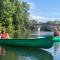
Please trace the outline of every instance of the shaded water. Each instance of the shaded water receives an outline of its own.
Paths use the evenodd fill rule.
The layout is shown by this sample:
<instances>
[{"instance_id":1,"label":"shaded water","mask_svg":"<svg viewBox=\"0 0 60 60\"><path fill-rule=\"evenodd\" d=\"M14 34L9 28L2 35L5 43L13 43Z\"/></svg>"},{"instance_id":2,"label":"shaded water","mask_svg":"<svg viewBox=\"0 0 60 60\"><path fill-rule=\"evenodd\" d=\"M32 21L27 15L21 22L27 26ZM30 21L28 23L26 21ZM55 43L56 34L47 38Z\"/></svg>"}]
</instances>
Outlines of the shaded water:
<instances>
[{"instance_id":1,"label":"shaded water","mask_svg":"<svg viewBox=\"0 0 60 60\"><path fill-rule=\"evenodd\" d=\"M3 46L4 50L3 48L3 52L5 52L5 53L0 55L0 59L3 60L53 60L53 56L51 55L52 54L47 51L40 49L35 48L23 47L15 47L7 46Z\"/></svg>"},{"instance_id":2,"label":"shaded water","mask_svg":"<svg viewBox=\"0 0 60 60\"><path fill-rule=\"evenodd\" d=\"M0 60L60 60L60 43L54 43L53 47L49 49L42 49L38 48L26 47L20 47L6 46L0 46ZM33 32L29 34L25 33L27 34L21 34L21 36L17 34L16 36L16 32L14 36L14 37L19 38L19 37L24 38L30 38L28 37L32 38L41 37L47 35L53 35L53 32L38 32L40 33L36 32Z\"/></svg>"}]
</instances>

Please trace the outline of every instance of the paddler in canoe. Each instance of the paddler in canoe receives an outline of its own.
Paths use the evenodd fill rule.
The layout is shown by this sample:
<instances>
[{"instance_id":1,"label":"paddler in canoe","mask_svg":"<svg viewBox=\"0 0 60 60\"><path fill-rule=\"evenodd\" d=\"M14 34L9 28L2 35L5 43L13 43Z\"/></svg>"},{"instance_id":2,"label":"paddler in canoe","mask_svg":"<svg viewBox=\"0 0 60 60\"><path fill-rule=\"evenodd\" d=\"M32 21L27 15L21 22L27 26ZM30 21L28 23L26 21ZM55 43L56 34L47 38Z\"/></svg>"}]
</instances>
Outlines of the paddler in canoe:
<instances>
[{"instance_id":1,"label":"paddler in canoe","mask_svg":"<svg viewBox=\"0 0 60 60\"><path fill-rule=\"evenodd\" d=\"M55 28L54 35L54 37L59 36L60 36L60 32L56 29L58 28Z\"/></svg>"},{"instance_id":2,"label":"paddler in canoe","mask_svg":"<svg viewBox=\"0 0 60 60\"><path fill-rule=\"evenodd\" d=\"M5 30L1 31L0 36L1 39L8 39L9 38L9 34L5 31L3 31Z\"/></svg>"}]
</instances>

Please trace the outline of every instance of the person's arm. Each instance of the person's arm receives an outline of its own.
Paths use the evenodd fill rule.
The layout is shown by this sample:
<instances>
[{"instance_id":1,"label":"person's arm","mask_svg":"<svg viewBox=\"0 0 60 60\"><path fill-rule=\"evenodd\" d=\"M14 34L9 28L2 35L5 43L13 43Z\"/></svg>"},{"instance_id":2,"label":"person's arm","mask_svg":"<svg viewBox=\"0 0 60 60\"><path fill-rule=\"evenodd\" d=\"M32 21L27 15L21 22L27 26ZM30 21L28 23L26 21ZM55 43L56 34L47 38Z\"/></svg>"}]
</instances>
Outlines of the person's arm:
<instances>
[{"instance_id":1,"label":"person's arm","mask_svg":"<svg viewBox=\"0 0 60 60\"><path fill-rule=\"evenodd\" d=\"M6 38L9 38L9 34L7 34Z\"/></svg>"}]
</instances>

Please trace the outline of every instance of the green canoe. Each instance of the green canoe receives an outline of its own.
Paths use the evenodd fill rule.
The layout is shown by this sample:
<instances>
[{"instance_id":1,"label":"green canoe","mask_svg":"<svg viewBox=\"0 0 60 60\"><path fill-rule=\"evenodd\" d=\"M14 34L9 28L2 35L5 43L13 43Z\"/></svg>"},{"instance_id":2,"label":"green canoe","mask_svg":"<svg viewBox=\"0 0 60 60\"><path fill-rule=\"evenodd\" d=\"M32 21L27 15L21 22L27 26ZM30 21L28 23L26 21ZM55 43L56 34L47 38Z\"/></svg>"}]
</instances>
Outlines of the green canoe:
<instances>
[{"instance_id":1,"label":"green canoe","mask_svg":"<svg viewBox=\"0 0 60 60\"><path fill-rule=\"evenodd\" d=\"M3 46L3 44L7 45L20 46L26 46L31 47L44 48L48 48L52 47L53 43L53 39L52 41L53 37L43 37L41 38L34 38L26 39L28 38L24 39L17 39L19 38L15 39L0 39L0 44L2 44Z\"/></svg>"},{"instance_id":2,"label":"green canoe","mask_svg":"<svg viewBox=\"0 0 60 60\"><path fill-rule=\"evenodd\" d=\"M56 36L58 37L53 37L53 40L56 42L60 42L60 36Z\"/></svg>"}]
</instances>

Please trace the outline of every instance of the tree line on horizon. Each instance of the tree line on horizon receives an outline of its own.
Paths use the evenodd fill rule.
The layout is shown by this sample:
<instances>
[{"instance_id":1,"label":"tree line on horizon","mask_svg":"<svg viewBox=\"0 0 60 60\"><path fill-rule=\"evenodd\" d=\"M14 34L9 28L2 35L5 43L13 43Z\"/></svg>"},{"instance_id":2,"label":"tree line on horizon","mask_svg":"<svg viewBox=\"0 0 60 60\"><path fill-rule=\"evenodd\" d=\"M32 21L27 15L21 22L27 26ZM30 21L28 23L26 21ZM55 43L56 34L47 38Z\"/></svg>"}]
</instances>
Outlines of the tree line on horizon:
<instances>
[{"instance_id":1,"label":"tree line on horizon","mask_svg":"<svg viewBox=\"0 0 60 60\"><path fill-rule=\"evenodd\" d=\"M39 29L33 25L38 24L42 24L43 23L48 24L46 26L42 25L44 26L41 26L41 31L54 31L55 29L56 28L48 25L49 24L59 24L60 25L60 21L58 20L51 21L43 22L39 21L41 22L37 22L37 20L33 20L35 19L31 20L32 21L31 24L31 30L34 30L32 31ZM57 25L57 30L60 31L60 26L58 26Z\"/></svg>"}]
</instances>

